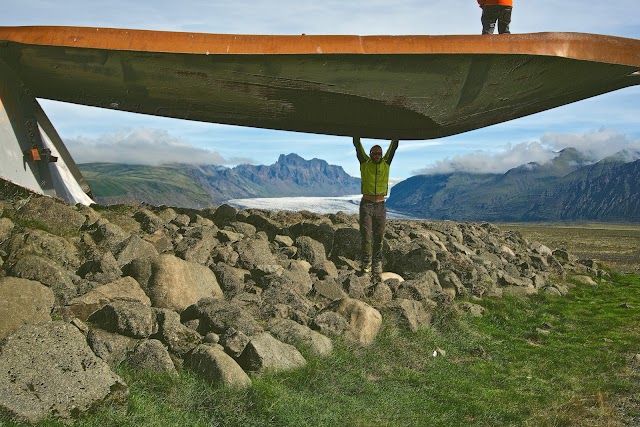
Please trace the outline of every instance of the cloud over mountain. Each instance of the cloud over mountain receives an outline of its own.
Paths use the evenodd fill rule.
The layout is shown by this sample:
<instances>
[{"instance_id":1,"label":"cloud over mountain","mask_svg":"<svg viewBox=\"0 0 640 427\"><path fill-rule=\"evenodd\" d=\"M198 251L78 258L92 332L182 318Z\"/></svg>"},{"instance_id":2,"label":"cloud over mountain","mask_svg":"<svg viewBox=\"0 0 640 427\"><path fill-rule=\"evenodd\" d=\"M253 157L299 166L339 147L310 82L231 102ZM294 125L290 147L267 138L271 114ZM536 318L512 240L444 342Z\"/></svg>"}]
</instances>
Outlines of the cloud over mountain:
<instances>
[{"instance_id":1,"label":"cloud over mountain","mask_svg":"<svg viewBox=\"0 0 640 427\"><path fill-rule=\"evenodd\" d=\"M149 128L136 128L131 130L125 130L104 134L96 138L82 137L71 138L66 141L69 149L77 163L87 163L96 162L145 165L158 165L170 163L203 164L249 163L248 159L226 159L217 152L194 146L164 130Z\"/></svg>"},{"instance_id":2,"label":"cloud over mountain","mask_svg":"<svg viewBox=\"0 0 640 427\"><path fill-rule=\"evenodd\" d=\"M524 142L517 144L506 144L501 151L493 152L479 150L473 153L447 158L438 161L432 166L413 171L413 174L431 175L446 174L456 172L501 174L520 165L534 162L541 164L546 164L557 156L559 151L568 147L573 147L585 156L595 162L619 152L624 151L628 156L627 161L632 161L640 158L640 140L633 140L613 130L602 129L594 132L578 134L546 133L537 141Z\"/></svg>"}]
</instances>

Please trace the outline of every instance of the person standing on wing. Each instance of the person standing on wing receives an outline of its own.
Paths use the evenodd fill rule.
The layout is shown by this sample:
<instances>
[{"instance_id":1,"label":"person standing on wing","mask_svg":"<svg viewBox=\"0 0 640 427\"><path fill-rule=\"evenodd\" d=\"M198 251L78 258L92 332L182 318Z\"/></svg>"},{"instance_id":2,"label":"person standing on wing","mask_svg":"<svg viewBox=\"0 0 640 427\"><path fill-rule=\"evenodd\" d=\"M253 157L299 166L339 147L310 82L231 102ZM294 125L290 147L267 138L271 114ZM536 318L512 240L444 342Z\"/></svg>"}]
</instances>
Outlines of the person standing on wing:
<instances>
[{"instance_id":1,"label":"person standing on wing","mask_svg":"<svg viewBox=\"0 0 640 427\"><path fill-rule=\"evenodd\" d=\"M399 143L397 139L392 140L387 152L383 156L381 146L375 145L370 149L369 157L365 152L359 137L353 137L353 142L360 165L362 198L360 203L359 214L361 241L361 250L362 262L361 273L370 275L373 267L373 273L377 278L382 272L383 246L382 246L386 221L386 212L385 197L388 192L388 186L390 166Z\"/></svg>"},{"instance_id":2,"label":"person standing on wing","mask_svg":"<svg viewBox=\"0 0 640 427\"><path fill-rule=\"evenodd\" d=\"M512 0L477 0L479 5L483 11L481 19L483 28L482 30L482 34L493 34L494 32L497 20L499 34L510 34L509 26L510 26L513 4Z\"/></svg>"}]
</instances>

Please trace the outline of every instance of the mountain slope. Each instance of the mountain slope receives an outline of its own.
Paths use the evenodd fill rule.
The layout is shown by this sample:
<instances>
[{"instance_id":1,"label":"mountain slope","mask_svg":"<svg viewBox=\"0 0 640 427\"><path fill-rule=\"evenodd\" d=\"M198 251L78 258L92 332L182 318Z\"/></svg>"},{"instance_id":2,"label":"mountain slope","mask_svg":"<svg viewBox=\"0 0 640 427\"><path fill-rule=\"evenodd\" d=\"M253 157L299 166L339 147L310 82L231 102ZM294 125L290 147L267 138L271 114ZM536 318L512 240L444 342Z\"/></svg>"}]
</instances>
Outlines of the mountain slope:
<instances>
[{"instance_id":1,"label":"mountain slope","mask_svg":"<svg viewBox=\"0 0 640 427\"><path fill-rule=\"evenodd\" d=\"M463 173L429 176L415 176L397 184L392 189L388 204L391 209L427 218L476 221L571 221L580 220L640 222L640 193L638 189L638 161L625 163L623 155L612 156L594 164L588 164L586 159L574 149L565 149L552 161L543 165L532 163L517 167L501 175L497 174L474 175Z\"/></svg>"},{"instance_id":2,"label":"mountain slope","mask_svg":"<svg viewBox=\"0 0 640 427\"><path fill-rule=\"evenodd\" d=\"M306 160L296 154L280 155L276 164L268 166L241 165L231 168L214 165L171 164L160 166L150 166L94 163L78 165L92 188L94 199L101 204L144 202L154 205L166 205L197 208L218 204L230 199L238 198L289 196L334 196L359 193L360 189L360 180L349 176L342 168L318 159Z\"/></svg>"},{"instance_id":3,"label":"mountain slope","mask_svg":"<svg viewBox=\"0 0 640 427\"><path fill-rule=\"evenodd\" d=\"M174 167L165 167L161 168L141 165L129 165L105 163L92 163L78 165L89 184L95 200L99 203L105 204L146 202L158 205L163 204L181 206L206 206L211 203L209 194L193 179Z\"/></svg>"},{"instance_id":4,"label":"mountain slope","mask_svg":"<svg viewBox=\"0 0 640 427\"><path fill-rule=\"evenodd\" d=\"M523 220L532 221L554 217L560 220L590 220L626 222L627 221L640 222L640 159L630 163L617 164L611 163L609 168L604 168L600 162L584 170L580 170L566 177L562 181L545 192L522 217Z\"/></svg>"}]
</instances>

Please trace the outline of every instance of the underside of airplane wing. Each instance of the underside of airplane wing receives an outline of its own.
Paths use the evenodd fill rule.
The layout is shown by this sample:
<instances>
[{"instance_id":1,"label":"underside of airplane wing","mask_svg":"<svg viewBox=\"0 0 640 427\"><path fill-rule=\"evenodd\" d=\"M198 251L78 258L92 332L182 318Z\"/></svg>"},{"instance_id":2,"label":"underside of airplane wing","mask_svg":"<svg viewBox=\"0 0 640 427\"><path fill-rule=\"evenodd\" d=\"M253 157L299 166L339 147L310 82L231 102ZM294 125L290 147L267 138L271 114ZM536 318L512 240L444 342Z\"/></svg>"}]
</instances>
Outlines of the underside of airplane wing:
<instances>
[{"instance_id":1,"label":"underside of airplane wing","mask_svg":"<svg viewBox=\"0 0 640 427\"><path fill-rule=\"evenodd\" d=\"M40 192L58 194L50 174L55 162L86 193L88 189L70 155L37 103L38 98L145 114L215 123L333 135L389 139L427 139L443 137L503 122L640 83L640 40L580 33L550 33L464 36L229 35L79 27L0 27L0 120L0 136L2 143L1 176ZM42 158L57 160L43 166Z\"/></svg>"},{"instance_id":2,"label":"underside of airplane wing","mask_svg":"<svg viewBox=\"0 0 640 427\"><path fill-rule=\"evenodd\" d=\"M115 29L58 27L0 28L0 40L5 40L0 55L35 97L147 114L208 122L313 133L377 138L424 139L444 137L517 118L621 88L640 83L640 40L574 33L548 33L481 36L269 36L201 34Z\"/></svg>"}]
</instances>

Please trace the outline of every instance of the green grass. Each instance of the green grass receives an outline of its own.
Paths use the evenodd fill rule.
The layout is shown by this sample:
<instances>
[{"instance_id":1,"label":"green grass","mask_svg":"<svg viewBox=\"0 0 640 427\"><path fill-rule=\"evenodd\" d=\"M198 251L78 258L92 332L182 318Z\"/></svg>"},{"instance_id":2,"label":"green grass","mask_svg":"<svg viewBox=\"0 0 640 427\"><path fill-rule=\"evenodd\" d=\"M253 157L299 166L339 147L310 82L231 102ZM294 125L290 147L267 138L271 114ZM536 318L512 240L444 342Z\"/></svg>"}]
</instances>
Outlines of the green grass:
<instances>
[{"instance_id":1,"label":"green grass","mask_svg":"<svg viewBox=\"0 0 640 427\"><path fill-rule=\"evenodd\" d=\"M170 165L162 166L129 165L101 163L91 163L78 165L91 188L94 196L110 201L115 198L128 199L139 198L150 202L159 198L163 204L170 200L176 200L176 205L187 199L205 206L211 203L211 197L191 178L185 175L180 169Z\"/></svg>"},{"instance_id":2,"label":"green grass","mask_svg":"<svg viewBox=\"0 0 640 427\"><path fill-rule=\"evenodd\" d=\"M640 276L616 276L611 280L595 286L576 285L567 297L541 295L525 298L485 299L479 302L488 310L483 318L458 317L445 308L436 313L432 328L415 333L399 328L390 316L386 316L381 333L374 344L367 348L358 348L338 341L331 357L319 358L306 354L308 366L291 372L256 376L249 390L237 391L211 385L185 371L179 378L133 372L123 368L119 372L130 386L130 403L125 411L106 410L75 422L80 426L347 426L622 426L624 418L640 420L640 395L639 374L628 365L632 356L640 351ZM447 352L444 356L432 357L437 347ZM40 425L63 425L52 421Z\"/></svg>"}]
</instances>

